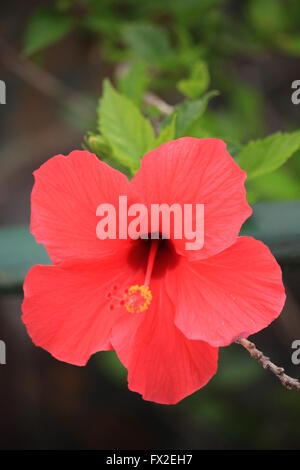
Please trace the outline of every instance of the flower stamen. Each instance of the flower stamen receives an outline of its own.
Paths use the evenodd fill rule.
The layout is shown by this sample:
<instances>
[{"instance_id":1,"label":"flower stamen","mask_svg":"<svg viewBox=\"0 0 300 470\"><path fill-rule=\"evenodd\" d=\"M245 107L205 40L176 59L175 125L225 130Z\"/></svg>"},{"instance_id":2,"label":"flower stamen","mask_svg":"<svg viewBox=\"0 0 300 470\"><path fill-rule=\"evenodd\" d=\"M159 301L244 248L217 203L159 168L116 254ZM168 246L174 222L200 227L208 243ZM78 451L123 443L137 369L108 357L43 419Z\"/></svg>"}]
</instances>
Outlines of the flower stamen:
<instances>
[{"instance_id":1,"label":"flower stamen","mask_svg":"<svg viewBox=\"0 0 300 470\"><path fill-rule=\"evenodd\" d=\"M130 313L140 313L146 311L149 307L151 303L152 299L152 293L149 287L150 282L155 260L159 244L159 240L152 240L150 250L149 252L147 265L144 284L142 285L133 285L126 289L123 298L123 304L126 309Z\"/></svg>"},{"instance_id":2,"label":"flower stamen","mask_svg":"<svg viewBox=\"0 0 300 470\"><path fill-rule=\"evenodd\" d=\"M128 292L124 294L124 305L126 309L129 313L139 313L143 312L149 308L152 299L152 295L151 291L148 286L135 284L131 286L128 290Z\"/></svg>"}]
</instances>

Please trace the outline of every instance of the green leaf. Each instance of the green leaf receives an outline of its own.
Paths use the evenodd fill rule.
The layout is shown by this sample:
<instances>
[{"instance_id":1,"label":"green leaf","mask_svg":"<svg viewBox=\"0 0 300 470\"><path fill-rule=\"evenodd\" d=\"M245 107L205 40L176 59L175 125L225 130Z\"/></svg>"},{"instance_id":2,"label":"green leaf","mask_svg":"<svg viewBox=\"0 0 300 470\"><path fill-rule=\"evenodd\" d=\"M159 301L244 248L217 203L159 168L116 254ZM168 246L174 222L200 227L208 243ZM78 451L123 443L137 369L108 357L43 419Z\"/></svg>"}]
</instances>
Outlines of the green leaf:
<instances>
[{"instance_id":1,"label":"green leaf","mask_svg":"<svg viewBox=\"0 0 300 470\"><path fill-rule=\"evenodd\" d=\"M24 41L24 53L27 55L31 55L58 41L68 34L74 28L74 21L69 17L50 11L42 9L34 13L29 22L26 29Z\"/></svg>"},{"instance_id":2,"label":"green leaf","mask_svg":"<svg viewBox=\"0 0 300 470\"><path fill-rule=\"evenodd\" d=\"M169 141L173 140L176 136L176 125L177 115L175 112L172 116L171 120L161 131L155 142L155 147L157 147L162 144Z\"/></svg>"},{"instance_id":3,"label":"green leaf","mask_svg":"<svg viewBox=\"0 0 300 470\"><path fill-rule=\"evenodd\" d=\"M205 62L201 61L202 62L198 62L193 66L190 77L187 79L183 79L178 82L177 85L178 90L185 96L191 99L195 99L197 98L208 89L210 82L210 77L208 68Z\"/></svg>"},{"instance_id":4,"label":"green leaf","mask_svg":"<svg viewBox=\"0 0 300 470\"><path fill-rule=\"evenodd\" d=\"M99 129L104 138L113 150L113 156L118 162L127 167L134 173L139 167L140 161L143 155L154 146L155 138L154 132L150 121L143 116L135 105L126 97L117 92L112 86L108 80L104 80L104 90L99 107Z\"/></svg>"},{"instance_id":5,"label":"green leaf","mask_svg":"<svg viewBox=\"0 0 300 470\"><path fill-rule=\"evenodd\" d=\"M300 199L300 181L291 173L287 172L285 166L275 171L249 181L249 184L246 179L247 197L248 198L249 189L251 196L251 202L264 201L284 201Z\"/></svg>"},{"instance_id":6,"label":"green leaf","mask_svg":"<svg viewBox=\"0 0 300 470\"><path fill-rule=\"evenodd\" d=\"M176 137L191 135L193 126L195 125L204 113L211 98L218 95L219 91L214 90L207 93L202 97L195 101L187 101L176 107L175 111L173 112L177 114L176 127ZM171 121L173 114L168 117L167 124Z\"/></svg>"},{"instance_id":7,"label":"green leaf","mask_svg":"<svg viewBox=\"0 0 300 470\"><path fill-rule=\"evenodd\" d=\"M85 142L91 152L95 153L99 158L104 159L109 158L111 155L112 151L110 147L107 143L103 136L89 132L87 136L85 138Z\"/></svg>"},{"instance_id":8,"label":"green leaf","mask_svg":"<svg viewBox=\"0 0 300 470\"><path fill-rule=\"evenodd\" d=\"M0 291L14 291L21 286L28 271L34 264L50 264L50 260L43 246L36 243L29 231L29 227L25 226L13 226L9 227L2 227L0 230Z\"/></svg>"},{"instance_id":9,"label":"green leaf","mask_svg":"<svg viewBox=\"0 0 300 470\"><path fill-rule=\"evenodd\" d=\"M247 173L249 179L255 178L271 172L275 170L284 164L300 147L300 130L290 133L284 133L278 132L265 138L254 141L250 141L242 150L238 157L237 162Z\"/></svg>"},{"instance_id":10,"label":"green leaf","mask_svg":"<svg viewBox=\"0 0 300 470\"><path fill-rule=\"evenodd\" d=\"M112 167L120 171L125 174L129 179L132 175L128 167L125 167L113 157L112 150L110 146L107 142L102 135L93 133L94 132L88 132L84 139L83 148L87 149L94 153L98 158L105 162Z\"/></svg>"},{"instance_id":11,"label":"green leaf","mask_svg":"<svg viewBox=\"0 0 300 470\"><path fill-rule=\"evenodd\" d=\"M170 42L166 30L153 24L143 23L138 24L134 23L126 25L123 29L122 34L124 42L131 51L135 57L144 61L155 64L168 61L173 54Z\"/></svg>"},{"instance_id":12,"label":"green leaf","mask_svg":"<svg viewBox=\"0 0 300 470\"><path fill-rule=\"evenodd\" d=\"M255 137L259 137L263 134L261 130L263 129L263 122L262 118L263 114L263 98L258 89L254 87L237 80L231 80L231 84L228 84L229 88L229 96L233 114L232 117L235 122L231 122L232 125L239 130L241 139L245 141ZM225 113L225 120L227 113Z\"/></svg>"},{"instance_id":13,"label":"green leaf","mask_svg":"<svg viewBox=\"0 0 300 470\"><path fill-rule=\"evenodd\" d=\"M139 107L141 104L143 96L149 84L149 78L147 75L146 65L142 62L138 62L130 67L128 71L123 75L118 78L118 87L120 92L125 95L135 103Z\"/></svg>"}]
</instances>

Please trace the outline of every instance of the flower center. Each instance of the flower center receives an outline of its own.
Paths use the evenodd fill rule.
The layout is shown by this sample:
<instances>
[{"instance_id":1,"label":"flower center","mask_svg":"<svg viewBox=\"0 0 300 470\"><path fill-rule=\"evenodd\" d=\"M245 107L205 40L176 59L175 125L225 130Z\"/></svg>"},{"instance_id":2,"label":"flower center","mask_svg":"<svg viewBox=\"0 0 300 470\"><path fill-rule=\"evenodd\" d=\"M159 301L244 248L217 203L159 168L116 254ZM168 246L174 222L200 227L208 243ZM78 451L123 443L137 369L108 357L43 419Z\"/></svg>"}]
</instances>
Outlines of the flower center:
<instances>
[{"instance_id":1,"label":"flower center","mask_svg":"<svg viewBox=\"0 0 300 470\"><path fill-rule=\"evenodd\" d=\"M129 313L140 313L148 309L151 303L152 295L151 291L148 286L142 285L132 285L128 290L128 292L124 294L124 305L126 309Z\"/></svg>"},{"instance_id":2,"label":"flower center","mask_svg":"<svg viewBox=\"0 0 300 470\"><path fill-rule=\"evenodd\" d=\"M148 309L151 303L152 297L152 293L149 287L152 273L157 252L159 244L159 240L152 240L148 257L147 267L145 276L145 280L143 285L133 285L128 288L125 293L123 297L124 306L129 313L139 313L143 312Z\"/></svg>"}]
</instances>

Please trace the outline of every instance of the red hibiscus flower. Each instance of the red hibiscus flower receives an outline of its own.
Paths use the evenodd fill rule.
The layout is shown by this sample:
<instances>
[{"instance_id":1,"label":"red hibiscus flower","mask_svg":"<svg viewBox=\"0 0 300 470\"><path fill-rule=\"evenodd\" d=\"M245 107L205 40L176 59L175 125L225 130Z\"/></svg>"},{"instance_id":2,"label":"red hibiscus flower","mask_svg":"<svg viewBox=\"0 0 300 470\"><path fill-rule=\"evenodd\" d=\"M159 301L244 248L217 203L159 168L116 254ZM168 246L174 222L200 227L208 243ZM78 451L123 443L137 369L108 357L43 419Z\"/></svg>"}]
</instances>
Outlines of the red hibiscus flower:
<instances>
[{"instance_id":1,"label":"red hibiscus flower","mask_svg":"<svg viewBox=\"0 0 300 470\"><path fill-rule=\"evenodd\" d=\"M91 355L99 351L115 350L120 360L128 370L128 387L148 400L172 405L205 385L217 371L218 347L229 345L238 337L246 337L264 328L278 316L282 309L285 299L280 268L267 247L262 243L251 238L238 236L241 225L252 214L245 197L244 182L246 175L231 158L224 143L218 139L181 138L161 146L144 157L140 169L130 183L124 175L98 160L96 156L86 151L74 151L69 156L57 155L35 172L35 183L32 193L32 207L31 230L37 241L44 244L52 261L52 266L35 266L29 271L24 284L23 320L34 343L44 348L59 360L78 365L85 365ZM182 240L133 240L129 239L99 240L96 236L96 209L101 202L111 203L117 208L119 195L127 195L129 202L142 202L148 207L153 203L182 204L201 203L205 206L204 247L197 251L185 251Z\"/></svg>"}]
</instances>

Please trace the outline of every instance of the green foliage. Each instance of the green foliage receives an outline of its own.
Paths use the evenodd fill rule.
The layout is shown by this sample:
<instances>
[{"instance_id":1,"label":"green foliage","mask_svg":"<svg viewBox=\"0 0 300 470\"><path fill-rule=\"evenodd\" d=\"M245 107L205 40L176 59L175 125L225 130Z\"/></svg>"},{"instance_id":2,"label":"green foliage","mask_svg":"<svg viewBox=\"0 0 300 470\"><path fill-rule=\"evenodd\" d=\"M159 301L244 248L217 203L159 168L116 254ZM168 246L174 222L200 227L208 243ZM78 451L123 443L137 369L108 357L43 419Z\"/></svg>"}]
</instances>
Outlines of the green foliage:
<instances>
[{"instance_id":1,"label":"green foliage","mask_svg":"<svg viewBox=\"0 0 300 470\"><path fill-rule=\"evenodd\" d=\"M25 32L24 43L24 51L26 55L31 55L58 41L68 34L73 28L75 24L73 20L68 16L62 15L46 9L40 9L31 17Z\"/></svg>"},{"instance_id":2,"label":"green foliage","mask_svg":"<svg viewBox=\"0 0 300 470\"><path fill-rule=\"evenodd\" d=\"M146 66L144 62L137 62L130 67L125 73L118 77L118 87L119 91L130 99L135 103L137 107L141 106L143 96L148 87L149 83L149 78L147 74L147 70Z\"/></svg>"},{"instance_id":3,"label":"green foliage","mask_svg":"<svg viewBox=\"0 0 300 470\"><path fill-rule=\"evenodd\" d=\"M187 79L182 79L177 83L177 87L180 92L185 96L191 99L195 99L197 98L208 89L210 82L210 77L208 68L206 63L201 61L202 62L198 62L192 67L190 77Z\"/></svg>"},{"instance_id":4,"label":"green foliage","mask_svg":"<svg viewBox=\"0 0 300 470\"><path fill-rule=\"evenodd\" d=\"M160 133L155 142L155 147L157 147L162 144L169 141L173 140L176 136L176 132L177 114L178 113L174 112L171 117L169 122L161 129Z\"/></svg>"},{"instance_id":5,"label":"green foliage","mask_svg":"<svg viewBox=\"0 0 300 470\"><path fill-rule=\"evenodd\" d=\"M263 95L253 86L236 77L228 67L229 59L238 54L258 53L274 48L292 54L299 54L299 4L297 0L265 0L247 0L243 6L238 20L230 13L224 17L224 11L227 1L219 0L198 2L194 0L178 1L167 1L164 6L158 0L145 4L130 0L127 8L122 10L120 0L98 2L94 0L85 0L80 19L75 13L78 0L56 0L52 10L40 9L30 19L26 33L25 50L30 54L42 49L61 38L74 27L101 36L102 52L109 61L122 61L116 80L117 91L106 81L98 115L98 132L88 132L85 143L88 148L110 164L127 173L135 174L144 153L166 141L186 135L198 137L216 136L225 140L231 153L248 173L247 188L249 201L272 200L288 200L298 197L300 186L291 166L283 171L278 170L299 148L299 132L277 134L241 145L246 141L265 134L263 123L265 100ZM163 120L157 108L145 105L142 98L147 90L174 92L176 88L185 96L185 100L175 105L174 112ZM219 92L208 90L211 75L222 95L215 110L206 110L208 102ZM145 116L151 119L157 132L155 136L151 122Z\"/></svg>"},{"instance_id":6,"label":"green foliage","mask_svg":"<svg viewBox=\"0 0 300 470\"><path fill-rule=\"evenodd\" d=\"M124 26L122 33L123 41L131 51L132 55L139 59L154 65L158 65L167 61L169 61L173 53L167 32L162 28L154 24L140 23L133 23Z\"/></svg>"},{"instance_id":7,"label":"green foliage","mask_svg":"<svg viewBox=\"0 0 300 470\"><path fill-rule=\"evenodd\" d=\"M299 181L293 173L288 171L285 167L281 167L276 171L269 173L246 182L248 201L252 204L259 201L287 201L300 199L300 188Z\"/></svg>"},{"instance_id":8,"label":"green foliage","mask_svg":"<svg viewBox=\"0 0 300 470\"><path fill-rule=\"evenodd\" d=\"M221 138L227 142L243 142L264 133L264 129L262 121L263 107L263 99L260 93L253 87L238 81L232 78L230 83L226 84L226 107L224 104L224 97L222 94L223 102L216 112L208 109L198 123L197 129L194 129L194 135L198 137L217 137Z\"/></svg>"},{"instance_id":9,"label":"green foliage","mask_svg":"<svg viewBox=\"0 0 300 470\"><path fill-rule=\"evenodd\" d=\"M249 142L241 151L237 159L238 163L247 173L249 180L271 172L275 170L285 163L300 147L300 130L290 133L284 133L278 132L263 139Z\"/></svg>"},{"instance_id":10,"label":"green foliage","mask_svg":"<svg viewBox=\"0 0 300 470\"><path fill-rule=\"evenodd\" d=\"M218 96L219 92L215 90L211 90L213 91L208 92L197 100L193 101L186 101L176 107L174 113L178 114L177 115L176 126L176 137L189 136L193 136L195 127L205 112L206 109L209 102L213 97ZM168 120L172 119L172 115Z\"/></svg>"},{"instance_id":11,"label":"green foliage","mask_svg":"<svg viewBox=\"0 0 300 470\"><path fill-rule=\"evenodd\" d=\"M148 151L170 140L186 135L192 135L193 128L204 113L211 98L218 95L218 91L210 91L197 100L193 101L186 101L175 107L174 112L165 118L161 125L159 134L156 138L150 121L145 118L133 101L133 97L130 99L114 89L108 80L105 80L103 90L103 95L100 101L98 112L98 126L99 134L90 132L86 138L86 144L88 148L101 158L109 162L116 162L124 168L129 168L133 175L138 169L142 156ZM139 74L140 70L136 67L132 68ZM141 101L142 97L140 93L137 100ZM121 86L125 87L124 82Z\"/></svg>"},{"instance_id":12,"label":"green foliage","mask_svg":"<svg viewBox=\"0 0 300 470\"><path fill-rule=\"evenodd\" d=\"M109 145L102 135L93 133L94 132L89 132L85 138L85 142L88 148L102 159L105 160L109 159L112 153L111 147Z\"/></svg>"},{"instance_id":13,"label":"green foliage","mask_svg":"<svg viewBox=\"0 0 300 470\"><path fill-rule=\"evenodd\" d=\"M134 173L138 168L143 155L154 146L155 140L154 132L150 121L144 117L132 101L115 90L108 80L104 81L103 95L100 101L98 113L99 117L98 124L99 130L105 141L109 145L112 150L112 156L122 165L129 168Z\"/></svg>"}]
</instances>

